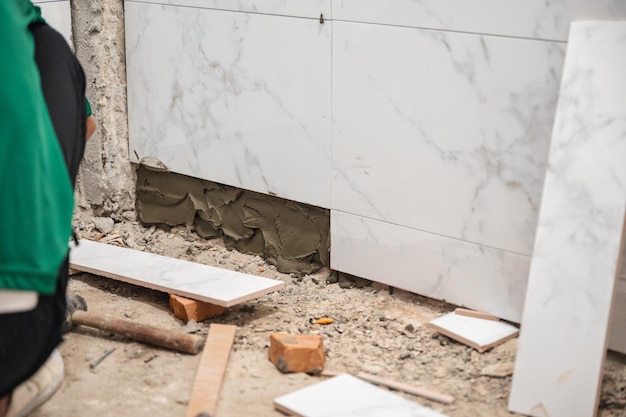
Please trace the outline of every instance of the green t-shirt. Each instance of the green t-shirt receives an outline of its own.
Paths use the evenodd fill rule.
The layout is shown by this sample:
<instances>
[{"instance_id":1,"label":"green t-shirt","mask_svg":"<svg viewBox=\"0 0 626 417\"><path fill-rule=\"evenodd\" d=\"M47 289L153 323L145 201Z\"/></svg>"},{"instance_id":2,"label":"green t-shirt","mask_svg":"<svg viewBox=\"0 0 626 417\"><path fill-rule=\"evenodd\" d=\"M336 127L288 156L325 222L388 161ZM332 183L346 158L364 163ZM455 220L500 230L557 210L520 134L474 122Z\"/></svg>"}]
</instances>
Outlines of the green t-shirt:
<instances>
[{"instance_id":1,"label":"green t-shirt","mask_svg":"<svg viewBox=\"0 0 626 417\"><path fill-rule=\"evenodd\" d=\"M39 9L26 0L0 0L0 121L0 227L0 289L13 289L35 291L44 294L51 294L55 292L58 270L68 252L68 242L71 235L71 220L73 205L73 195L71 183L46 105L41 88L39 74L34 58L34 42L28 27L30 23L41 20Z\"/></svg>"}]
</instances>

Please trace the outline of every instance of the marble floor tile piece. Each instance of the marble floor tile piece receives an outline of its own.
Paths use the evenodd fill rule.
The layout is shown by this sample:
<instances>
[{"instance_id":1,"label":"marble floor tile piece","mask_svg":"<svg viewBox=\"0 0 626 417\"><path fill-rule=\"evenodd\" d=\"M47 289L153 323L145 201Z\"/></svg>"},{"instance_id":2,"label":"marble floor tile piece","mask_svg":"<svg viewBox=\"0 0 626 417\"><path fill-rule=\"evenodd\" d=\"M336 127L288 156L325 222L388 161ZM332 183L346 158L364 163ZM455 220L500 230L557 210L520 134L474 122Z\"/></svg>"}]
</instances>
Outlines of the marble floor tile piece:
<instances>
[{"instance_id":1,"label":"marble floor tile piece","mask_svg":"<svg viewBox=\"0 0 626 417\"><path fill-rule=\"evenodd\" d=\"M493 320L471 317L452 312L430 321L428 326L451 338L457 340L470 346L482 353L497 345L517 336L519 332L518 328L505 322Z\"/></svg>"},{"instance_id":2,"label":"marble floor tile piece","mask_svg":"<svg viewBox=\"0 0 626 417\"><path fill-rule=\"evenodd\" d=\"M182 260L102 243L81 239L78 246L72 248L70 255L70 268L165 292L183 296L221 306L228 307L259 297L284 287L284 283L280 281Z\"/></svg>"},{"instance_id":3,"label":"marble floor tile piece","mask_svg":"<svg viewBox=\"0 0 626 417\"><path fill-rule=\"evenodd\" d=\"M275 408L289 415L303 417L441 417L445 417L443 414L380 388L347 374L340 375L280 397L274 400Z\"/></svg>"},{"instance_id":4,"label":"marble floor tile piece","mask_svg":"<svg viewBox=\"0 0 626 417\"><path fill-rule=\"evenodd\" d=\"M531 266L509 407L513 411L537 417L590 417L596 415L610 320L624 234L626 207L626 85L626 22L576 22L571 28L561 85Z\"/></svg>"}]
</instances>

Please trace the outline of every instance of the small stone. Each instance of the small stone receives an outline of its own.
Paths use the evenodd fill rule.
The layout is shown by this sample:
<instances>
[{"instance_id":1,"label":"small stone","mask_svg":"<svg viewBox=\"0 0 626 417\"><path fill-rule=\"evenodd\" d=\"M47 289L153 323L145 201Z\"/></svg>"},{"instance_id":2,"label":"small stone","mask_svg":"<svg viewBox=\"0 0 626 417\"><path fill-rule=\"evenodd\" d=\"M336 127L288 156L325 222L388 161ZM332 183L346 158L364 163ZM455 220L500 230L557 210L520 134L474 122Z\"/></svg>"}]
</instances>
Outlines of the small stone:
<instances>
[{"instance_id":1,"label":"small stone","mask_svg":"<svg viewBox=\"0 0 626 417\"><path fill-rule=\"evenodd\" d=\"M115 224L113 219L106 217L94 217L92 220L96 229L97 229L102 233L108 234L109 233L113 230Z\"/></svg>"},{"instance_id":2,"label":"small stone","mask_svg":"<svg viewBox=\"0 0 626 417\"><path fill-rule=\"evenodd\" d=\"M338 281L340 288L347 289L352 287L353 286L353 282L344 274L339 274Z\"/></svg>"},{"instance_id":3,"label":"small stone","mask_svg":"<svg viewBox=\"0 0 626 417\"><path fill-rule=\"evenodd\" d=\"M481 370L481 375L486 376L492 377L503 378L512 375L514 370L514 362L501 362L499 363L493 364L486 367Z\"/></svg>"},{"instance_id":4,"label":"small stone","mask_svg":"<svg viewBox=\"0 0 626 417\"><path fill-rule=\"evenodd\" d=\"M202 326L198 324L194 319L190 320L183 326L180 329L181 332L189 334L199 332L197 331L201 330Z\"/></svg>"},{"instance_id":5,"label":"small stone","mask_svg":"<svg viewBox=\"0 0 626 417\"><path fill-rule=\"evenodd\" d=\"M328 276L326 279L326 283L328 284L331 284L338 283L339 280L337 271L332 271Z\"/></svg>"},{"instance_id":6,"label":"small stone","mask_svg":"<svg viewBox=\"0 0 626 417\"><path fill-rule=\"evenodd\" d=\"M364 365L362 368L363 372L375 375L379 374L383 369L381 366L375 365Z\"/></svg>"},{"instance_id":7,"label":"small stone","mask_svg":"<svg viewBox=\"0 0 626 417\"><path fill-rule=\"evenodd\" d=\"M437 378L443 378L447 376L448 376L448 371L446 368L442 367L437 367L432 374L433 376Z\"/></svg>"}]
</instances>

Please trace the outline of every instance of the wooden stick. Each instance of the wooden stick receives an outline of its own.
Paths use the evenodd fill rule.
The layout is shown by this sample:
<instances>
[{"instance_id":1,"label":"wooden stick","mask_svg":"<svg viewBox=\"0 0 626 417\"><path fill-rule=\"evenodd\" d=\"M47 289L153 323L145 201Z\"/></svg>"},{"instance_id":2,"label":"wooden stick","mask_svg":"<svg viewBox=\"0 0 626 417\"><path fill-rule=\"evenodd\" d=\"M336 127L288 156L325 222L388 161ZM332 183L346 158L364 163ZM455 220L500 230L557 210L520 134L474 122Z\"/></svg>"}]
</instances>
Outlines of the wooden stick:
<instances>
[{"instance_id":1,"label":"wooden stick","mask_svg":"<svg viewBox=\"0 0 626 417\"><path fill-rule=\"evenodd\" d=\"M125 320L103 316L80 310L73 313L71 319L72 324L78 324L103 330L139 341L174 350L181 352L195 354L199 353L202 348L204 340L200 336L185 334L177 330L169 330Z\"/></svg>"},{"instance_id":2,"label":"wooden stick","mask_svg":"<svg viewBox=\"0 0 626 417\"><path fill-rule=\"evenodd\" d=\"M230 353L233 343L235 334L236 326L231 325L211 324L210 328L194 383L187 411L186 417L210 417L215 416L220 391Z\"/></svg>"},{"instance_id":3,"label":"wooden stick","mask_svg":"<svg viewBox=\"0 0 626 417\"><path fill-rule=\"evenodd\" d=\"M495 321L500 321L500 318L497 317L483 312L472 310L461 308L456 308L455 310L455 314L478 318Z\"/></svg>"},{"instance_id":4,"label":"wooden stick","mask_svg":"<svg viewBox=\"0 0 626 417\"><path fill-rule=\"evenodd\" d=\"M426 389L395 381L383 378L362 372L359 372L356 376L361 379L378 385L382 385L392 389L415 395L420 396L435 401L446 404L451 404L455 398L447 394L440 393Z\"/></svg>"}]
</instances>

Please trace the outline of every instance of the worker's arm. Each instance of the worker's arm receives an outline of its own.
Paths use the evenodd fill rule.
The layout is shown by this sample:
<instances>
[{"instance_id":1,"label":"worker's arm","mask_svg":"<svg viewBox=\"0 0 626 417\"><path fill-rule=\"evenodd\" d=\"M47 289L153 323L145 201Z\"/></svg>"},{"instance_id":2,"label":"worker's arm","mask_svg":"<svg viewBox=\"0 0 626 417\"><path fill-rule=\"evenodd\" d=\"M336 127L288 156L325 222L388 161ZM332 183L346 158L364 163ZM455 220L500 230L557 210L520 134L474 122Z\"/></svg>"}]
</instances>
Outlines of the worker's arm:
<instances>
[{"instance_id":1,"label":"worker's arm","mask_svg":"<svg viewBox=\"0 0 626 417\"><path fill-rule=\"evenodd\" d=\"M96 128L96 123L94 118L91 115L87 117L86 122L86 135L85 139L86 141L91 137L94 132Z\"/></svg>"}]
</instances>

